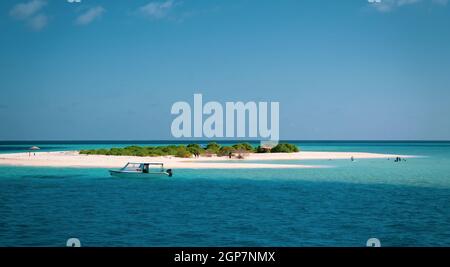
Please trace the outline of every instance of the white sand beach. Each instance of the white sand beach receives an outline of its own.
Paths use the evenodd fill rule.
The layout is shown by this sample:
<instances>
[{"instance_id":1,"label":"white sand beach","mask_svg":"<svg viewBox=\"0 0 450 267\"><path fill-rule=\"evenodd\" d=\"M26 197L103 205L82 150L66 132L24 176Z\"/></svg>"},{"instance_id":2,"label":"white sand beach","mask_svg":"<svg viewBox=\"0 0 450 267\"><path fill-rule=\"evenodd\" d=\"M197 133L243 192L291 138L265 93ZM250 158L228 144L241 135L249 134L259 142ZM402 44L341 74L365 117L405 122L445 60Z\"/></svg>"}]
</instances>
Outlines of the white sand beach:
<instances>
[{"instance_id":1,"label":"white sand beach","mask_svg":"<svg viewBox=\"0 0 450 267\"><path fill-rule=\"evenodd\" d=\"M224 157L179 158L171 156L151 157L119 156L91 155L78 154L78 151L62 151L60 152L50 152L22 153L0 154L0 165L29 166L54 167L108 168L119 168L123 166L128 162L162 162L168 168L203 169L227 169L250 168L321 168L326 166L299 164L275 164L258 162L254 163L248 161L298 160L332 160L343 159L350 160L350 158L359 159L394 158L396 157L410 158L415 156L358 152L317 152L305 151L294 153L253 153L246 155L245 159L240 159Z\"/></svg>"}]
</instances>

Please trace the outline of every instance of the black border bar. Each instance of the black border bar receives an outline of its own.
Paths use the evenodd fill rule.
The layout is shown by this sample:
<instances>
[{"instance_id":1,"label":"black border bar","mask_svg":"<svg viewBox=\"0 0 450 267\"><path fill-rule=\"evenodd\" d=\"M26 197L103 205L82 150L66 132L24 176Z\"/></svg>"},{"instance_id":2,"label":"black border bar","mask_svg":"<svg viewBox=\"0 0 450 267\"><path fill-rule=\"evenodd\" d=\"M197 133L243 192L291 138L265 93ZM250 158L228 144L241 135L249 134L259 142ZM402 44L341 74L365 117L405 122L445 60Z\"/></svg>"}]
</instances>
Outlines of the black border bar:
<instances>
[{"instance_id":1,"label":"black border bar","mask_svg":"<svg viewBox=\"0 0 450 267\"><path fill-rule=\"evenodd\" d=\"M1 261L10 260L16 263L24 262L36 264L74 264L81 266L95 262L122 264L135 263L132 265L151 266L155 264L174 265L228 265L232 264L247 265L275 265L293 263L300 265L309 262L317 264L330 262L334 264L340 263L349 264L385 264L392 263L393 258L405 264L422 262L426 263L449 262L450 258L450 248L390 248L386 247L376 248L317 248L243 247L175 247L167 248L163 247L149 248L94 248L82 247L80 248L0 248L0 257ZM175 261L176 257L182 254L185 259L191 257L195 254L197 261ZM205 264L199 259L207 253L208 257Z\"/></svg>"}]
</instances>

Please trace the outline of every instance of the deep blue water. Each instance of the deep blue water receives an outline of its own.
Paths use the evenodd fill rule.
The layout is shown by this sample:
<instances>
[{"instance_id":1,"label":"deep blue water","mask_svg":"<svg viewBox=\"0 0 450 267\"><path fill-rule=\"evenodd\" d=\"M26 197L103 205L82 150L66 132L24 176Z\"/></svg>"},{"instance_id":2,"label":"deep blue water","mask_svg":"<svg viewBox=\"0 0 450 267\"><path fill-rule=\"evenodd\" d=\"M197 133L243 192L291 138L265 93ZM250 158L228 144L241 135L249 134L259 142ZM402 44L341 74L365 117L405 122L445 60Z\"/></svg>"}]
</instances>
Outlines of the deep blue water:
<instances>
[{"instance_id":1,"label":"deep blue water","mask_svg":"<svg viewBox=\"0 0 450 267\"><path fill-rule=\"evenodd\" d=\"M450 142L427 142L300 142L299 146L304 150L389 152L423 156L397 164L390 160L358 160L308 161L308 164L330 165L330 168L317 169L255 170L175 170L175 177L159 179L119 179L110 177L105 169L8 167L0 165L0 246L64 246L67 238L78 237L84 246L363 246L369 237L379 237L383 246L450 246ZM78 143L62 143L40 143L40 147L63 147L67 149L107 146L112 144ZM0 147L23 147L31 144L11 143ZM273 164L289 163L293 161L274 161Z\"/></svg>"}]
</instances>

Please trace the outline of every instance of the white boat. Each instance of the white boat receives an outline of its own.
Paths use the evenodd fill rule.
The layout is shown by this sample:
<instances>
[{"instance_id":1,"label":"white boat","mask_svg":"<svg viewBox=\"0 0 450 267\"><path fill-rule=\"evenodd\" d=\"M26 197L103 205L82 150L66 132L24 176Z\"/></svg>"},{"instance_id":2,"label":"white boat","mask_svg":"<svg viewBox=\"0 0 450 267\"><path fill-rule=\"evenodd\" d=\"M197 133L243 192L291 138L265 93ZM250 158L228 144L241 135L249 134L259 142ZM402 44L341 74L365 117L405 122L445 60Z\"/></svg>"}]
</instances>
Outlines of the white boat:
<instances>
[{"instance_id":1,"label":"white boat","mask_svg":"<svg viewBox=\"0 0 450 267\"><path fill-rule=\"evenodd\" d=\"M165 169L163 163L135 163L129 162L122 168L118 170L109 170L111 176L123 178L136 177L160 177L167 176L171 177L173 174L171 169ZM155 166L155 168L151 167Z\"/></svg>"}]
</instances>

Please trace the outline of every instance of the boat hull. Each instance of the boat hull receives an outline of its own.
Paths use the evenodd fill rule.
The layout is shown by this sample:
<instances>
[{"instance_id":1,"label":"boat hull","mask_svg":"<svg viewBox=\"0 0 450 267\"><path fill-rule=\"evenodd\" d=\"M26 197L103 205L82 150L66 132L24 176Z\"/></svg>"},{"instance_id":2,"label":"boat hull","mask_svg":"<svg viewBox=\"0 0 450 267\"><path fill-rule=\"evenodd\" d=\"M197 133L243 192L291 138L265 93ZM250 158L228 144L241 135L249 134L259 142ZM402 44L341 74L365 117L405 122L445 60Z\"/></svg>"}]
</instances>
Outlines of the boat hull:
<instances>
[{"instance_id":1,"label":"boat hull","mask_svg":"<svg viewBox=\"0 0 450 267\"><path fill-rule=\"evenodd\" d=\"M109 170L111 176L121 178L151 178L166 177L170 176L169 173L165 172L151 172L147 173L135 172L125 172L121 171Z\"/></svg>"}]
</instances>

